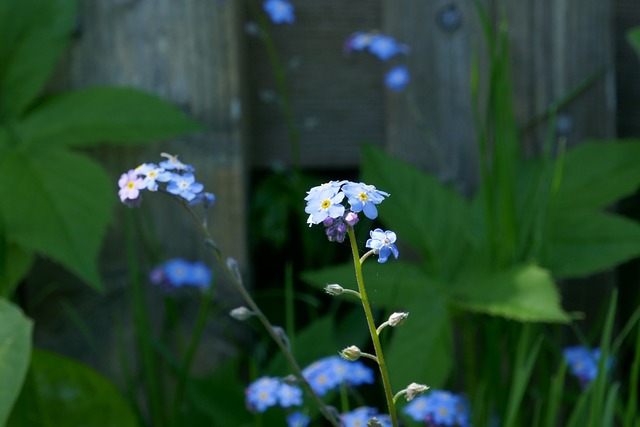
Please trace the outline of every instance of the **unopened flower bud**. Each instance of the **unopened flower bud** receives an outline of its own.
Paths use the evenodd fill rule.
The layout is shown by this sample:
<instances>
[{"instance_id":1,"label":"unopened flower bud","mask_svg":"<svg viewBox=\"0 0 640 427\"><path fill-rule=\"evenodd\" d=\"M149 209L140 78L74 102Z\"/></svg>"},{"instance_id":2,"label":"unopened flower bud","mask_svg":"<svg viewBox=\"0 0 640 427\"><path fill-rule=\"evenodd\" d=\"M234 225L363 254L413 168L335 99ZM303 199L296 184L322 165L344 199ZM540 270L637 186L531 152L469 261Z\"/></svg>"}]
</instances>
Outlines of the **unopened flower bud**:
<instances>
[{"instance_id":1,"label":"unopened flower bud","mask_svg":"<svg viewBox=\"0 0 640 427\"><path fill-rule=\"evenodd\" d=\"M255 314L252 311L247 308L243 306L234 309L230 311L230 315L235 319L241 321L247 320L249 318Z\"/></svg>"},{"instance_id":2,"label":"unopened flower bud","mask_svg":"<svg viewBox=\"0 0 640 427\"><path fill-rule=\"evenodd\" d=\"M341 294L344 292L344 288L341 286L337 284L330 284L325 287L325 292L329 294L329 295L336 296Z\"/></svg>"},{"instance_id":3,"label":"unopened flower bud","mask_svg":"<svg viewBox=\"0 0 640 427\"><path fill-rule=\"evenodd\" d=\"M345 359L349 361L355 361L359 359L361 355L362 354L360 349L356 346L352 345L344 349L340 352L340 356Z\"/></svg>"},{"instance_id":4,"label":"unopened flower bud","mask_svg":"<svg viewBox=\"0 0 640 427\"><path fill-rule=\"evenodd\" d=\"M344 219L344 220L348 225L353 226L359 221L359 219L357 213L350 211L345 214Z\"/></svg>"},{"instance_id":5,"label":"unopened flower bud","mask_svg":"<svg viewBox=\"0 0 640 427\"><path fill-rule=\"evenodd\" d=\"M292 386L294 385L298 385L300 381L299 380L295 375L291 374L288 375L282 378L282 381L287 384Z\"/></svg>"},{"instance_id":6,"label":"unopened flower bud","mask_svg":"<svg viewBox=\"0 0 640 427\"><path fill-rule=\"evenodd\" d=\"M406 400L409 401L413 400L416 397L422 394L427 391L429 387L423 384L411 383L406 389Z\"/></svg>"},{"instance_id":7,"label":"unopened flower bud","mask_svg":"<svg viewBox=\"0 0 640 427\"><path fill-rule=\"evenodd\" d=\"M334 224L334 220L333 218L329 216L323 220L323 224L325 227L329 227Z\"/></svg>"},{"instance_id":8,"label":"unopened flower bud","mask_svg":"<svg viewBox=\"0 0 640 427\"><path fill-rule=\"evenodd\" d=\"M395 312L389 317L388 322L389 325L394 327L402 325L408 316L409 313L403 312Z\"/></svg>"},{"instance_id":9,"label":"unopened flower bud","mask_svg":"<svg viewBox=\"0 0 640 427\"><path fill-rule=\"evenodd\" d=\"M383 427L383 426L382 422L375 417L371 418L367 421L367 427Z\"/></svg>"}]
</instances>

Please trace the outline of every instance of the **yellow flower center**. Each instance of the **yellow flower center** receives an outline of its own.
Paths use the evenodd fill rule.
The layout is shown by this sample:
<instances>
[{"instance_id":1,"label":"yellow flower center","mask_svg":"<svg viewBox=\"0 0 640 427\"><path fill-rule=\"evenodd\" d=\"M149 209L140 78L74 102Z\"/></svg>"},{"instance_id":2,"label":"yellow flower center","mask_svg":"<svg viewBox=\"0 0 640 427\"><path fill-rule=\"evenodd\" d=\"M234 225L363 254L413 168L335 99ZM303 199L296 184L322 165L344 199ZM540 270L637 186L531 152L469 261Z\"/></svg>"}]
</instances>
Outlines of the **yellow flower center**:
<instances>
[{"instance_id":1,"label":"yellow flower center","mask_svg":"<svg viewBox=\"0 0 640 427\"><path fill-rule=\"evenodd\" d=\"M328 199L327 199L323 201L321 205L322 209L328 209L331 205L331 201Z\"/></svg>"},{"instance_id":2,"label":"yellow flower center","mask_svg":"<svg viewBox=\"0 0 640 427\"><path fill-rule=\"evenodd\" d=\"M363 200L363 202L368 200L368 197L366 193L363 192L359 194L358 197L362 202Z\"/></svg>"}]
</instances>

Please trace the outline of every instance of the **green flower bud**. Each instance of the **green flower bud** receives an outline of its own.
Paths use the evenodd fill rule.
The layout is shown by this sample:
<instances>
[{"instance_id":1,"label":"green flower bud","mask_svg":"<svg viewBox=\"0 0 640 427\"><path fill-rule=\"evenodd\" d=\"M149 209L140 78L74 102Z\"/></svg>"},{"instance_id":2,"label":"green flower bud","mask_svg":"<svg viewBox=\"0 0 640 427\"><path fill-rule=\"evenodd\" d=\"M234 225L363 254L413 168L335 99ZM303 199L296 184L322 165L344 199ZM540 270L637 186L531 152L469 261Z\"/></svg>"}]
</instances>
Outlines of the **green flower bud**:
<instances>
[{"instance_id":1,"label":"green flower bud","mask_svg":"<svg viewBox=\"0 0 640 427\"><path fill-rule=\"evenodd\" d=\"M355 361L359 359L361 355L362 354L360 349L356 346L351 346L344 349L340 352L340 356L349 361Z\"/></svg>"},{"instance_id":2,"label":"green flower bud","mask_svg":"<svg viewBox=\"0 0 640 427\"><path fill-rule=\"evenodd\" d=\"M329 295L336 296L341 294L344 292L344 288L341 286L337 284L330 284L325 287L325 292L329 294Z\"/></svg>"},{"instance_id":3,"label":"green flower bud","mask_svg":"<svg viewBox=\"0 0 640 427\"><path fill-rule=\"evenodd\" d=\"M393 327L399 326L402 325L408 316L409 313L401 312L395 312L390 316L388 320L388 324Z\"/></svg>"}]
</instances>

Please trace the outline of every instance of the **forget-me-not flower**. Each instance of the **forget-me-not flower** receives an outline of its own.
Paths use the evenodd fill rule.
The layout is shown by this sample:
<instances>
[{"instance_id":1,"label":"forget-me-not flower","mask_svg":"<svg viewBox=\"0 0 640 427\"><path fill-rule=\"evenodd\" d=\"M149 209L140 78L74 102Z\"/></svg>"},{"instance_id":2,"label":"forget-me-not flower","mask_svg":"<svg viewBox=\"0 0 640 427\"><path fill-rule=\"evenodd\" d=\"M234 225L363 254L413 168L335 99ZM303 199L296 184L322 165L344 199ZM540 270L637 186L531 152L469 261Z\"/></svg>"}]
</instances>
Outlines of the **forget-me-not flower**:
<instances>
[{"instance_id":1,"label":"forget-me-not flower","mask_svg":"<svg viewBox=\"0 0 640 427\"><path fill-rule=\"evenodd\" d=\"M345 208L341 203L345 196L343 192L337 192L332 188L328 188L323 190L313 192L308 195L307 205L304 211L309 214L307 222L309 226L323 222L327 217L338 218L344 214Z\"/></svg>"},{"instance_id":2,"label":"forget-me-not flower","mask_svg":"<svg viewBox=\"0 0 640 427\"><path fill-rule=\"evenodd\" d=\"M182 175L174 174L166 189L170 193L177 195L189 201L193 200L196 196L196 194L202 191L204 187L201 183L195 182L195 178L193 174L188 173Z\"/></svg>"},{"instance_id":3,"label":"forget-me-not flower","mask_svg":"<svg viewBox=\"0 0 640 427\"><path fill-rule=\"evenodd\" d=\"M563 354L571 373L578 378L582 387L584 388L596 378L598 374L598 367L601 356L601 351L599 348L589 349L583 346L572 346L564 349ZM606 364L607 369L612 365L609 359Z\"/></svg>"},{"instance_id":4,"label":"forget-me-not flower","mask_svg":"<svg viewBox=\"0 0 640 427\"><path fill-rule=\"evenodd\" d=\"M393 37L382 34L378 34L373 36L369 42L368 48L371 53L379 58L380 60L385 61L400 53L406 52L406 46L399 44Z\"/></svg>"},{"instance_id":5,"label":"forget-me-not flower","mask_svg":"<svg viewBox=\"0 0 640 427\"><path fill-rule=\"evenodd\" d=\"M403 412L416 421L425 422L429 425L436 427L447 426L470 427L469 420L469 412L468 405L465 399L447 391L435 390L426 395L419 396L414 399L404 408Z\"/></svg>"},{"instance_id":6,"label":"forget-me-not flower","mask_svg":"<svg viewBox=\"0 0 640 427\"><path fill-rule=\"evenodd\" d=\"M295 22L295 19L293 5L286 0L267 0L263 3L263 7L265 11L269 16L272 22L277 24L284 23L289 23L291 24Z\"/></svg>"},{"instance_id":7,"label":"forget-me-not flower","mask_svg":"<svg viewBox=\"0 0 640 427\"><path fill-rule=\"evenodd\" d=\"M373 249L378 251L378 262L383 263L387 261L388 257L392 254L397 259L399 255L398 249L395 244L397 238L395 232L391 231L384 231L377 227L375 230L370 231L370 239L367 240L366 247Z\"/></svg>"},{"instance_id":8,"label":"forget-me-not flower","mask_svg":"<svg viewBox=\"0 0 640 427\"><path fill-rule=\"evenodd\" d=\"M389 70L385 76L385 85L390 89L396 91L402 91L410 81L410 77L408 69L405 65L398 65Z\"/></svg>"},{"instance_id":9,"label":"forget-me-not flower","mask_svg":"<svg viewBox=\"0 0 640 427\"><path fill-rule=\"evenodd\" d=\"M352 211L357 212L362 211L367 218L374 219L378 216L378 211L376 205L382 202L390 194L383 191L377 190L375 186L362 183L347 182L342 188L342 190L347 197Z\"/></svg>"},{"instance_id":10,"label":"forget-me-not flower","mask_svg":"<svg viewBox=\"0 0 640 427\"><path fill-rule=\"evenodd\" d=\"M173 155L166 153L160 153L161 157L167 158L167 160L160 162L159 166L164 169L170 171L174 170L180 172L191 173L195 170L192 165L184 164L179 160L177 155Z\"/></svg>"},{"instance_id":11,"label":"forget-me-not flower","mask_svg":"<svg viewBox=\"0 0 640 427\"><path fill-rule=\"evenodd\" d=\"M138 176L135 170L131 170L126 173L122 174L118 182L119 188L120 188L118 193L120 198L123 203L125 203L129 200L134 201L138 199L140 195L140 190L145 188L144 184L143 179Z\"/></svg>"},{"instance_id":12,"label":"forget-me-not flower","mask_svg":"<svg viewBox=\"0 0 640 427\"><path fill-rule=\"evenodd\" d=\"M348 361L338 356L330 356L317 360L302 370L302 374L316 394L322 396L344 383L354 386L358 386L364 384L372 384L374 381L374 375L371 369L359 361Z\"/></svg>"},{"instance_id":13,"label":"forget-me-not flower","mask_svg":"<svg viewBox=\"0 0 640 427\"><path fill-rule=\"evenodd\" d=\"M302 395L302 390L296 386L287 384L279 378L273 377L261 377L249 385L245 391L246 401L249 408L258 412L263 412L270 407L278 405L282 407L301 406L303 402Z\"/></svg>"},{"instance_id":14,"label":"forget-me-not flower","mask_svg":"<svg viewBox=\"0 0 640 427\"><path fill-rule=\"evenodd\" d=\"M144 188L150 191L157 191L158 187L158 182L166 182L170 181L173 175L172 173L167 171L152 163L144 163L137 167L134 171L139 175L144 176L143 181Z\"/></svg>"},{"instance_id":15,"label":"forget-me-not flower","mask_svg":"<svg viewBox=\"0 0 640 427\"><path fill-rule=\"evenodd\" d=\"M299 411L295 411L287 416L287 427L307 427L310 422L310 418L303 413Z\"/></svg>"}]
</instances>

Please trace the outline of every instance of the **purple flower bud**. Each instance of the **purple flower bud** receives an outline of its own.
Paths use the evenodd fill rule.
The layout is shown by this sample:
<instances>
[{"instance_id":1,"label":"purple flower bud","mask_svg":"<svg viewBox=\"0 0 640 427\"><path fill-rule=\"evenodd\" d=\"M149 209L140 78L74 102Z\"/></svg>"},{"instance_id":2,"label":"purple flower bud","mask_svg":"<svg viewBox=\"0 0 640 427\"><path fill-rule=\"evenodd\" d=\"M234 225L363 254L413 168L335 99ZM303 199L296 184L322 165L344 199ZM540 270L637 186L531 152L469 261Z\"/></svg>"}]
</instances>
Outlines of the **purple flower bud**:
<instances>
[{"instance_id":1,"label":"purple flower bud","mask_svg":"<svg viewBox=\"0 0 640 427\"><path fill-rule=\"evenodd\" d=\"M323 220L323 224L325 227L329 227L334 224L334 219L330 217L328 217Z\"/></svg>"},{"instance_id":2,"label":"purple flower bud","mask_svg":"<svg viewBox=\"0 0 640 427\"><path fill-rule=\"evenodd\" d=\"M359 221L358 214L352 211L348 211L344 216L344 220L348 225L353 226Z\"/></svg>"}]
</instances>

